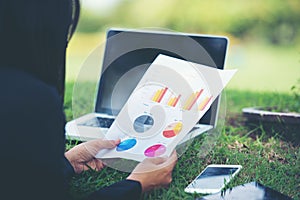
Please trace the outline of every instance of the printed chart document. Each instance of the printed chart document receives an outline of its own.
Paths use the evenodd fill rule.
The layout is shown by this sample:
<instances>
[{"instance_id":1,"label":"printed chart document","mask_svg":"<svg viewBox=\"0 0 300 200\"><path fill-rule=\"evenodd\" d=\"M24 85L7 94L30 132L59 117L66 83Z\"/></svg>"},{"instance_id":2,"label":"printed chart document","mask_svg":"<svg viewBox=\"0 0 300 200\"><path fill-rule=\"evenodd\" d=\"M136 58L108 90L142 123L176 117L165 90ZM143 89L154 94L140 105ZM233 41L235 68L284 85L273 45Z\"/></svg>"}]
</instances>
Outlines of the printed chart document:
<instances>
[{"instance_id":1,"label":"printed chart document","mask_svg":"<svg viewBox=\"0 0 300 200\"><path fill-rule=\"evenodd\" d=\"M159 55L150 66L130 96L128 100L116 118L106 135L106 139L121 139L121 143L116 148L109 150L100 150L96 156L98 158L123 158L137 161L141 161L148 157L169 156L178 144L195 125L210 107L213 102L232 77L237 70L221 70L163 55Z\"/></svg>"}]
</instances>

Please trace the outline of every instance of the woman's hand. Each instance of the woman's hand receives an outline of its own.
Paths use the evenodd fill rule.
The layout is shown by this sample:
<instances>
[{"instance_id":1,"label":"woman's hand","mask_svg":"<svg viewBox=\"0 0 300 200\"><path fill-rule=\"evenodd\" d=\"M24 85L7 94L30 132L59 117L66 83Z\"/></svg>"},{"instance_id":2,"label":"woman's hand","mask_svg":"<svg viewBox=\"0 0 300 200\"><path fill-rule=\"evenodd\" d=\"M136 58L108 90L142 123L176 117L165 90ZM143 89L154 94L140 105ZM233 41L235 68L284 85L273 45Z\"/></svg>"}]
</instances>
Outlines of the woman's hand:
<instances>
[{"instance_id":1,"label":"woman's hand","mask_svg":"<svg viewBox=\"0 0 300 200\"><path fill-rule=\"evenodd\" d=\"M141 183L143 192L145 192L155 188L168 186L171 183L172 179L172 171L177 161L177 153L174 151L171 156L167 158L163 157L151 158L146 158L143 162L139 163L133 171L128 177L127 179L129 180L133 180L138 181Z\"/></svg>"},{"instance_id":2,"label":"woman's hand","mask_svg":"<svg viewBox=\"0 0 300 200\"><path fill-rule=\"evenodd\" d=\"M98 152L99 150L104 149L111 149L116 147L120 142L120 140L108 140L98 139L96 140L90 141L83 143L80 144L74 147L65 153L65 156L69 161L73 167L75 172L77 173L81 173L82 171L87 170L91 168L97 171L101 170L104 166L104 165L101 161L101 160L95 158L95 156Z\"/></svg>"}]
</instances>

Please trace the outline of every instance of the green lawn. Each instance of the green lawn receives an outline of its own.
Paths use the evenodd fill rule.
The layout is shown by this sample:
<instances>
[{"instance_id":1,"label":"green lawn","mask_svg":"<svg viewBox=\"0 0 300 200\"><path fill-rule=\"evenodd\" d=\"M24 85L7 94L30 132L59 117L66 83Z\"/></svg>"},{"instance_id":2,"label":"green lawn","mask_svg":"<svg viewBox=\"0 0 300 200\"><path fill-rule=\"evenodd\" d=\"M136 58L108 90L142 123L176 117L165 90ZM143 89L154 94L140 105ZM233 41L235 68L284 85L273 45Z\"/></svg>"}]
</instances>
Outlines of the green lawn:
<instances>
[{"instance_id":1,"label":"green lawn","mask_svg":"<svg viewBox=\"0 0 300 200\"><path fill-rule=\"evenodd\" d=\"M293 144L289 141L282 140L274 133L265 132L261 127L257 127L254 131L246 127L240 110L244 107L256 105L276 105L283 101L290 101L290 96L285 94L279 95L281 98L274 98L274 93L262 92L254 92L235 90L226 90L224 97L225 97L226 113L225 124L215 138L215 144L210 148L206 149L206 142L209 137L204 135L196 139L192 143L179 159L173 173L173 181L169 188L163 189L158 189L143 195L143 199L193 199L198 195L185 194L184 189L207 164L241 164L243 168L236 178L230 183L229 187L234 186L253 181L259 182L295 199L300 199L300 155L299 146ZM100 172L96 172L91 170L74 177L71 182L71 192L75 197L80 198L97 189L128 177L127 173L117 171L110 168L106 168ZM72 119L71 104L71 91L73 84L67 84L66 99L66 111L68 119ZM73 145L67 142L67 149Z\"/></svg>"}]
</instances>

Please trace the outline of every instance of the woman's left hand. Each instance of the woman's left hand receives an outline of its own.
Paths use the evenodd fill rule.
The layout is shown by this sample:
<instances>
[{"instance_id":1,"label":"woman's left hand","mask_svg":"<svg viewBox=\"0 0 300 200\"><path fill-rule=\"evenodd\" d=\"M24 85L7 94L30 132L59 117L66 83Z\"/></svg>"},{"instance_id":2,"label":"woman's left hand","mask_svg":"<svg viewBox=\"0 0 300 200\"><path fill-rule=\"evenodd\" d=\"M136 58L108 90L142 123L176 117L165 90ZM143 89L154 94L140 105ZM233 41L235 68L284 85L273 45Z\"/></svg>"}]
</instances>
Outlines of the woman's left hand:
<instances>
[{"instance_id":1,"label":"woman's left hand","mask_svg":"<svg viewBox=\"0 0 300 200\"><path fill-rule=\"evenodd\" d=\"M74 147L65 153L65 156L69 161L73 167L75 172L77 173L81 173L82 171L87 170L91 168L97 171L101 170L104 166L103 162L95 157L99 150L104 149L111 149L117 146L120 142L120 140L111 140L97 139L95 140L90 141L83 143L82 143Z\"/></svg>"}]
</instances>

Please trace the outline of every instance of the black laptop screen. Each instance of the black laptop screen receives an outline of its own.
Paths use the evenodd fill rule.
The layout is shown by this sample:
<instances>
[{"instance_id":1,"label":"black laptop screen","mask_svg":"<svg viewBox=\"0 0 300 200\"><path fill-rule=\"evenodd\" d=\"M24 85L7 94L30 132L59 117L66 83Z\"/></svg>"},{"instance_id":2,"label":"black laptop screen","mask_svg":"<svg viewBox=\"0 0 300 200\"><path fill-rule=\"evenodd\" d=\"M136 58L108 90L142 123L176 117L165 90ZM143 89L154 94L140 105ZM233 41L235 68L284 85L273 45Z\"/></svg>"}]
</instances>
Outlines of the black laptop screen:
<instances>
[{"instance_id":1,"label":"black laptop screen","mask_svg":"<svg viewBox=\"0 0 300 200\"><path fill-rule=\"evenodd\" d=\"M150 65L159 54L162 54L218 68L223 70L227 48L227 39L223 37L215 37L199 35L189 35L177 33L144 31L118 30L108 30L106 44L102 69L102 73L98 88L97 100L95 110L98 113L106 113L112 115L117 115L124 105L141 78ZM201 119L200 123L213 125L215 121L214 116L216 112L218 99L216 99L211 108Z\"/></svg>"}]
</instances>

